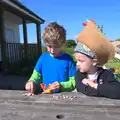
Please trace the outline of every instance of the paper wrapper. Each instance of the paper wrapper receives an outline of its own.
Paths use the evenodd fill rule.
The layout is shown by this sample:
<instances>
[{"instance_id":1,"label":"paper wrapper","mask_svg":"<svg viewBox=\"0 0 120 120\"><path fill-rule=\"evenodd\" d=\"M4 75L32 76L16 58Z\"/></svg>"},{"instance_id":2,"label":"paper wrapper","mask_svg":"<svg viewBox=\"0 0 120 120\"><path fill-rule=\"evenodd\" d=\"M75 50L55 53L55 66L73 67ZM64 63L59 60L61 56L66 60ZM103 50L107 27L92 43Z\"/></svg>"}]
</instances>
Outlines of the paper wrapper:
<instances>
[{"instance_id":1,"label":"paper wrapper","mask_svg":"<svg viewBox=\"0 0 120 120\"><path fill-rule=\"evenodd\" d=\"M47 88L45 84L41 83L40 86L43 90L42 94L49 94L54 93L50 90L49 85Z\"/></svg>"}]
</instances>

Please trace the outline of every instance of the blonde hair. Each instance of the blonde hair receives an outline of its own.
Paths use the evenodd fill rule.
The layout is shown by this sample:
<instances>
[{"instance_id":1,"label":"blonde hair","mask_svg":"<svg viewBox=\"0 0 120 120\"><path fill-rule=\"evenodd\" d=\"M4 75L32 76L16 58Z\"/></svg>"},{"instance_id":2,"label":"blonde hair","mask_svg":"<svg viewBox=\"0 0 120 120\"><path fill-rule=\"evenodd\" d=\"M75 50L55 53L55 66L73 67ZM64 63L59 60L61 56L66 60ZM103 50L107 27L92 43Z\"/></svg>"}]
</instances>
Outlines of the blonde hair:
<instances>
[{"instance_id":1,"label":"blonde hair","mask_svg":"<svg viewBox=\"0 0 120 120\"><path fill-rule=\"evenodd\" d=\"M47 42L49 44L54 44L61 45L65 43L66 41L66 31L63 26L60 25L55 22L50 23L44 30L43 35L42 37L45 43Z\"/></svg>"}]
</instances>

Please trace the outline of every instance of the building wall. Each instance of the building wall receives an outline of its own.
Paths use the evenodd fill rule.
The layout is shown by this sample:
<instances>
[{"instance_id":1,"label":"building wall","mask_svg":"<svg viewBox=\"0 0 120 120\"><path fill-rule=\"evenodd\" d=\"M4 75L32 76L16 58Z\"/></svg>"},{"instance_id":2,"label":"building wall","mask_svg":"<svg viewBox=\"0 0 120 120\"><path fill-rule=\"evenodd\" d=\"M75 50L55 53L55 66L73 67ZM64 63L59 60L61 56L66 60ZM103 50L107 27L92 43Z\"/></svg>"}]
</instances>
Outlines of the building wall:
<instances>
[{"instance_id":1,"label":"building wall","mask_svg":"<svg viewBox=\"0 0 120 120\"><path fill-rule=\"evenodd\" d=\"M5 25L6 41L6 42L13 43L20 43L20 35L19 28L19 24L21 24L21 18L20 18L13 14L9 12L5 11L4 13Z\"/></svg>"},{"instance_id":2,"label":"building wall","mask_svg":"<svg viewBox=\"0 0 120 120\"><path fill-rule=\"evenodd\" d=\"M4 14L5 30L6 42L9 43L20 43L20 35L19 28L19 24L21 24L21 18L17 17L17 16L9 12L5 11ZM6 55L9 61L9 63L12 63L18 60L19 58L20 45L19 44L16 46L12 46L15 44L7 44L6 53ZM0 47L0 62L2 61L1 50L1 44ZM12 60L15 59L14 61Z\"/></svg>"}]
</instances>

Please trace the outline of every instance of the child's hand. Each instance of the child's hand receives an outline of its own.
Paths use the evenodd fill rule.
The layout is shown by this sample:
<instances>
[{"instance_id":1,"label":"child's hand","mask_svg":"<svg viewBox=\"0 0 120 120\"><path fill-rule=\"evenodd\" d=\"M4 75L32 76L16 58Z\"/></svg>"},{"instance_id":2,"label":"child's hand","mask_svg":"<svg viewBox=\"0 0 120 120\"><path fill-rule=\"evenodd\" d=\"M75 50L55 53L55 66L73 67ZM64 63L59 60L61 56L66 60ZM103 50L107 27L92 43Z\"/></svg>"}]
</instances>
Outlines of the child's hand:
<instances>
[{"instance_id":1,"label":"child's hand","mask_svg":"<svg viewBox=\"0 0 120 120\"><path fill-rule=\"evenodd\" d=\"M26 83L25 88L26 90L32 93L34 93L36 89L33 81L30 81Z\"/></svg>"},{"instance_id":2,"label":"child's hand","mask_svg":"<svg viewBox=\"0 0 120 120\"><path fill-rule=\"evenodd\" d=\"M61 87L59 82L55 82L49 85L49 89L52 91L53 90L59 90L60 88Z\"/></svg>"},{"instance_id":3,"label":"child's hand","mask_svg":"<svg viewBox=\"0 0 120 120\"><path fill-rule=\"evenodd\" d=\"M97 89L97 85L99 85L95 83L88 79L83 79L82 82L83 84L88 85L93 88Z\"/></svg>"},{"instance_id":4,"label":"child's hand","mask_svg":"<svg viewBox=\"0 0 120 120\"><path fill-rule=\"evenodd\" d=\"M98 84L91 81L88 83L90 87L97 89Z\"/></svg>"},{"instance_id":5,"label":"child's hand","mask_svg":"<svg viewBox=\"0 0 120 120\"><path fill-rule=\"evenodd\" d=\"M82 82L83 84L88 86L90 81L89 79L83 79Z\"/></svg>"}]
</instances>

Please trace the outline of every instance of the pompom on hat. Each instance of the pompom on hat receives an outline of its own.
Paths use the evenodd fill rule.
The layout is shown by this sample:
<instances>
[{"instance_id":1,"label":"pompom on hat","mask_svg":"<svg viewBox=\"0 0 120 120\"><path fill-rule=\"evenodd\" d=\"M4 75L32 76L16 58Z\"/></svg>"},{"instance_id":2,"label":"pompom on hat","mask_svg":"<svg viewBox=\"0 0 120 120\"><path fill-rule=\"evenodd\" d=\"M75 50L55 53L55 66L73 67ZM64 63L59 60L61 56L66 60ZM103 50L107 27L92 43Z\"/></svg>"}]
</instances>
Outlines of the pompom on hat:
<instances>
[{"instance_id":1,"label":"pompom on hat","mask_svg":"<svg viewBox=\"0 0 120 120\"><path fill-rule=\"evenodd\" d=\"M86 53L84 49L84 53L83 52L83 48L82 50L79 46L84 45L90 49L93 55L95 55L98 61L99 65L101 65L105 64L108 60L113 59L113 58L115 54L115 49L111 42L103 35L96 25L96 22L92 20L87 20L87 23L83 23L83 24L85 27L83 31L79 33L77 39L78 43L74 51L77 52L75 51L79 52L83 53L83 54L89 55L87 51ZM78 44L82 44L80 45L78 46ZM79 47L79 51L78 50Z\"/></svg>"}]
</instances>

